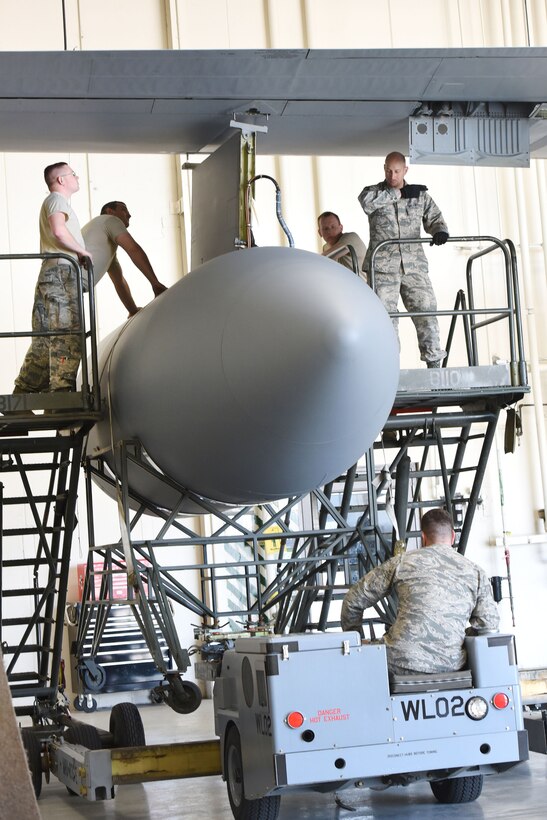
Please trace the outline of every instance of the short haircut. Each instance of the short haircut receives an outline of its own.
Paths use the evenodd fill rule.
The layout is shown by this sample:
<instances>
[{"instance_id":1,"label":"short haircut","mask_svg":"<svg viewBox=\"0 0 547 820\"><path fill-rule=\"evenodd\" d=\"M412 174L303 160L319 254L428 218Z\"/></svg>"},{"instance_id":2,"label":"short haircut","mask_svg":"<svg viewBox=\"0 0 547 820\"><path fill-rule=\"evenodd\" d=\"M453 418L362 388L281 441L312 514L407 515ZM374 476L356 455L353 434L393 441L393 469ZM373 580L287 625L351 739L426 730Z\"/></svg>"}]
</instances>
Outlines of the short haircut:
<instances>
[{"instance_id":1,"label":"short haircut","mask_svg":"<svg viewBox=\"0 0 547 820\"><path fill-rule=\"evenodd\" d=\"M406 166L406 157L401 152L395 151L388 154L385 159L385 164L391 160L397 160L401 162Z\"/></svg>"},{"instance_id":2,"label":"short haircut","mask_svg":"<svg viewBox=\"0 0 547 820\"><path fill-rule=\"evenodd\" d=\"M68 166L68 162L61 161L47 166L44 170L44 179L49 189L59 174L57 172L63 167Z\"/></svg>"},{"instance_id":3,"label":"short haircut","mask_svg":"<svg viewBox=\"0 0 547 820\"><path fill-rule=\"evenodd\" d=\"M108 209L113 210L114 210L121 204L123 204L119 201L110 201L102 206L100 213L100 215L105 215Z\"/></svg>"},{"instance_id":4,"label":"short haircut","mask_svg":"<svg viewBox=\"0 0 547 820\"><path fill-rule=\"evenodd\" d=\"M429 541L434 542L439 538L451 537L452 533L454 529L452 519L446 510L437 508L427 511L423 516L421 522L421 529L427 537Z\"/></svg>"},{"instance_id":5,"label":"short haircut","mask_svg":"<svg viewBox=\"0 0 547 820\"><path fill-rule=\"evenodd\" d=\"M318 217L317 221L319 225L322 218L335 217L339 224L341 224L341 220L337 214L331 211L326 211L322 213Z\"/></svg>"}]
</instances>

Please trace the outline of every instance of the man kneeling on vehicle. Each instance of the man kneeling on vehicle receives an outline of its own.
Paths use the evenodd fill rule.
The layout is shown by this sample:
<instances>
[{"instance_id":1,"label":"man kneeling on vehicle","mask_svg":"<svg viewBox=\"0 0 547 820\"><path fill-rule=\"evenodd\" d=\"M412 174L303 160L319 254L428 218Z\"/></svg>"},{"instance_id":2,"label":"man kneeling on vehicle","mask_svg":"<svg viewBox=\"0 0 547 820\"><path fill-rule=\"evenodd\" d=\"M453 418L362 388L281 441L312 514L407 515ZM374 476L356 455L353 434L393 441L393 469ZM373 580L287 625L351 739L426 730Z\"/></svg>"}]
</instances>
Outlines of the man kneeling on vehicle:
<instances>
[{"instance_id":1,"label":"man kneeling on vehicle","mask_svg":"<svg viewBox=\"0 0 547 820\"><path fill-rule=\"evenodd\" d=\"M358 631L363 636L362 625L363 611L394 590L398 599L397 617L381 640L386 645L389 671L396 674L435 673L455 671L465 668L467 661L464 640L466 634L481 634L498 631L499 616L485 572L481 568L459 553L454 547L455 534L450 516L443 509L430 509L422 518L422 548L397 555L372 570L348 590L343 602L341 617L343 631Z\"/></svg>"}]
</instances>

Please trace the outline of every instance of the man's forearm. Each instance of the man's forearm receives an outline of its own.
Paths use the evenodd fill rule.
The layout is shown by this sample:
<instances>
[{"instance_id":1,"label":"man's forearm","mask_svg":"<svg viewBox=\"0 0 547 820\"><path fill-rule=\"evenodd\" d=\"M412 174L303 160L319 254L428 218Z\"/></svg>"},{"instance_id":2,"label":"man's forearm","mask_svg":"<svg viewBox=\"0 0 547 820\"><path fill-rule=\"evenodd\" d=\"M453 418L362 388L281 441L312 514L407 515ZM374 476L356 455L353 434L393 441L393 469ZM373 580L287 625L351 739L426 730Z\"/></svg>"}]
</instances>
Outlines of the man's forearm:
<instances>
[{"instance_id":1,"label":"man's forearm","mask_svg":"<svg viewBox=\"0 0 547 820\"><path fill-rule=\"evenodd\" d=\"M362 631L362 624L363 610L349 605L344 600L341 613L341 626L343 631Z\"/></svg>"},{"instance_id":2,"label":"man's forearm","mask_svg":"<svg viewBox=\"0 0 547 820\"><path fill-rule=\"evenodd\" d=\"M482 569L479 574L479 586L476 604L468 622L480 633L488 631L498 631L499 627L500 617L498 608L493 598L490 583Z\"/></svg>"},{"instance_id":3,"label":"man's forearm","mask_svg":"<svg viewBox=\"0 0 547 820\"><path fill-rule=\"evenodd\" d=\"M335 261L343 256L349 255L349 249L346 243L339 245L337 244L331 247L329 247L324 251L322 255L327 256Z\"/></svg>"},{"instance_id":4,"label":"man's forearm","mask_svg":"<svg viewBox=\"0 0 547 820\"><path fill-rule=\"evenodd\" d=\"M153 288L157 287L161 285L152 267L147 255L141 246L137 245L130 254L131 259L135 265L143 274L150 283Z\"/></svg>"},{"instance_id":5,"label":"man's forearm","mask_svg":"<svg viewBox=\"0 0 547 820\"><path fill-rule=\"evenodd\" d=\"M440 210L432 198L428 195L426 195L426 205L423 216L423 225L426 232L432 235L440 230L449 234L448 227Z\"/></svg>"},{"instance_id":6,"label":"man's forearm","mask_svg":"<svg viewBox=\"0 0 547 820\"><path fill-rule=\"evenodd\" d=\"M400 197L400 191L397 189L369 189L365 188L358 197L358 201L366 214L369 215L380 209L388 207L393 207L395 203Z\"/></svg>"},{"instance_id":7,"label":"man's forearm","mask_svg":"<svg viewBox=\"0 0 547 820\"><path fill-rule=\"evenodd\" d=\"M157 296L167 289L158 279L153 269L149 259L143 248L137 243L128 231L126 231L115 237L116 244L120 247L127 253L134 264L150 283L155 296Z\"/></svg>"},{"instance_id":8,"label":"man's forearm","mask_svg":"<svg viewBox=\"0 0 547 820\"><path fill-rule=\"evenodd\" d=\"M129 286L120 269L114 269L114 268L108 272L116 290L118 296L130 316L134 315L139 309L132 296Z\"/></svg>"},{"instance_id":9,"label":"man's forearm","mask_svg":"<svg viewBox=\"0 0 547 820\"><path fill-rule=\"evenodd\" d=\"M125 279L124 278L122 283L115 283L115 287L118 295L122 303L128 312L129 315L133 315L138 312L139 309L135 302Z\"/></svg>"},{"instance_id":10,"label":"man's forearm","mask_svg":"<svg viewBox=\"0 0 547 820\"><path fill-rule=\"evenodd\" d=\"M357 583L350 587L343 600L341 619L342 627L345 631L354 629L362 633L362 622L363 612L376 603L390 591L395 572L401 560L401 554L390 559L383 564L371 570Z\"/></svg>"},{"instance_id":11,"label":"man's forearm","mask_svg":"<svg viewBox=\"0 0 547 820\"><path fill-rule=\"evenodd\" d=\"M371 604L364 591L363 579L350 588L344 598L341 613L341 626L344 631L356 630L362 634L362 624L363 612Z\"/></svg>"}]
</instances>

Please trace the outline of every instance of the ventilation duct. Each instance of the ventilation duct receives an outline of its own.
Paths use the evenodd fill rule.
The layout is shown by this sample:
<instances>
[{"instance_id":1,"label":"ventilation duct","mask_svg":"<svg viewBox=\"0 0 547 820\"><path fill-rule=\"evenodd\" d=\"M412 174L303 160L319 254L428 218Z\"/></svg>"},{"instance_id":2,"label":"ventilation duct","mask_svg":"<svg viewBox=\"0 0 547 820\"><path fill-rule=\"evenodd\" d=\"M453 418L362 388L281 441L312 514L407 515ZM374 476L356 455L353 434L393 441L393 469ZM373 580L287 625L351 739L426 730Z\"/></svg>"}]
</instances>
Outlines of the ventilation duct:
<instances>
[{"instance_id":1,"label":"ventilation duct","mask_svg":"<svg viewBox=\"0 0 547 820\"><path fill-rule=\"evenodd\" d=\"M444 103L435 112L426 104L422 105L415 115L409 118L409 155L411 163L420 164L466 165L530 167L530 120L519 111L517 116L517 106L500 106L500 111L485 104L453 105Z\"/></svg>"}]
</instances>

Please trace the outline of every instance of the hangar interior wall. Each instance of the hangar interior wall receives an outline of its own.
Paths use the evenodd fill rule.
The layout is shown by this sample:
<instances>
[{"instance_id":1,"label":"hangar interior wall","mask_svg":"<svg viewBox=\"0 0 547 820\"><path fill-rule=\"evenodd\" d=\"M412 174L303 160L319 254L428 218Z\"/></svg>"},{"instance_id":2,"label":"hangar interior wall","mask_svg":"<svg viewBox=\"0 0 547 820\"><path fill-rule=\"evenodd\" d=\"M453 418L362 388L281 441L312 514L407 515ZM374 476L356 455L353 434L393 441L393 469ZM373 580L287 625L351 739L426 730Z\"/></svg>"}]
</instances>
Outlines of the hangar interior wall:
<instances>
[{"instance_id":1,"label":"hangar interior wall","mask_svg":"<svg viewBox=\"0 0 547 820\"><path fill-rule=\"evenodd\" d=\"M163 49L313 48L538 46L547 44L547 3L543 0L416 0L341 0L334 6L330 0L198 0L93 0L65 0L67 48L76 50ZM503 428L491 457L468 554L484 566L488 574L506 575L503 548L495 544L505 530L515 542L511 550L519 658L522 667L547 667L547 648L535 640L536 626L547 616L547 536L538 512L545 508L547 466L542 463L537 420L543 417L542 397L546 392L547 327L543 319L547 306L547 191L546 160L533 161L527 170L422 166L409 169L408 181L426 184L443 211L453 235L489 235L512 238L519 252L527 351L536 350L539 377L532 394L522 402L523 435L515 455L503 455ZM0 248L2 253L30 253L38 250L37 214L46 192L41 171L49 163L65 158L80 175L80 191L72 201L82 224L98 213L104 201L123 198L133 215L130 230L147 251L160 280L169 286L187 271L192 176L180 166L188 157L158 155L42 154L14 153L0 155ZM363 186L383 179L383 157L262 157L258 140L257 173L272 174L281 185L283 212L298 247L317 252L321 247L316 231L316 215L327 208L340 214L344 227L368 239L367 223L356 198ZM0 0L0 50L62 50L64 46L61 0L21 0L16 4ZM1 266L0 324L6 329L28 327L38 266L29 261ZM428 250L431 274L440 307L452 307L465 255L457 244ZM272 188L258 185L254 234L258 245L283 245L287 242L275 218ZM103 337L126 318L107 276L97 287L99 337ZM9 392L26 348L25 339L3 346L0 361L0 393ZM107 498L97 524L97 544L117 538L115 506ZM149 286L121 251L119 259L139 305L150 300ZM403 326L401 363L404 368L418 365L418 352L413 329ZM72 554L75 564L86 560L86 532L81 522ZM193 642L189 615L177 613L183 645ZM502 628L512 630L508 600L502 601ZM495 299L486 262L483 283L485 298ZM81 490L78 519L85 522L84 494ZM489 337L490 356L497 355L494 330ZM388 145L385 149L407 151L407 145ZM146 521L141 522L138 537L146 537ZM500 499L500 477L504 488L504 508ZM21 555L29 547L21 536ZM70 596L76 597L75 573Z\"/></svg>"}]
</instances>

